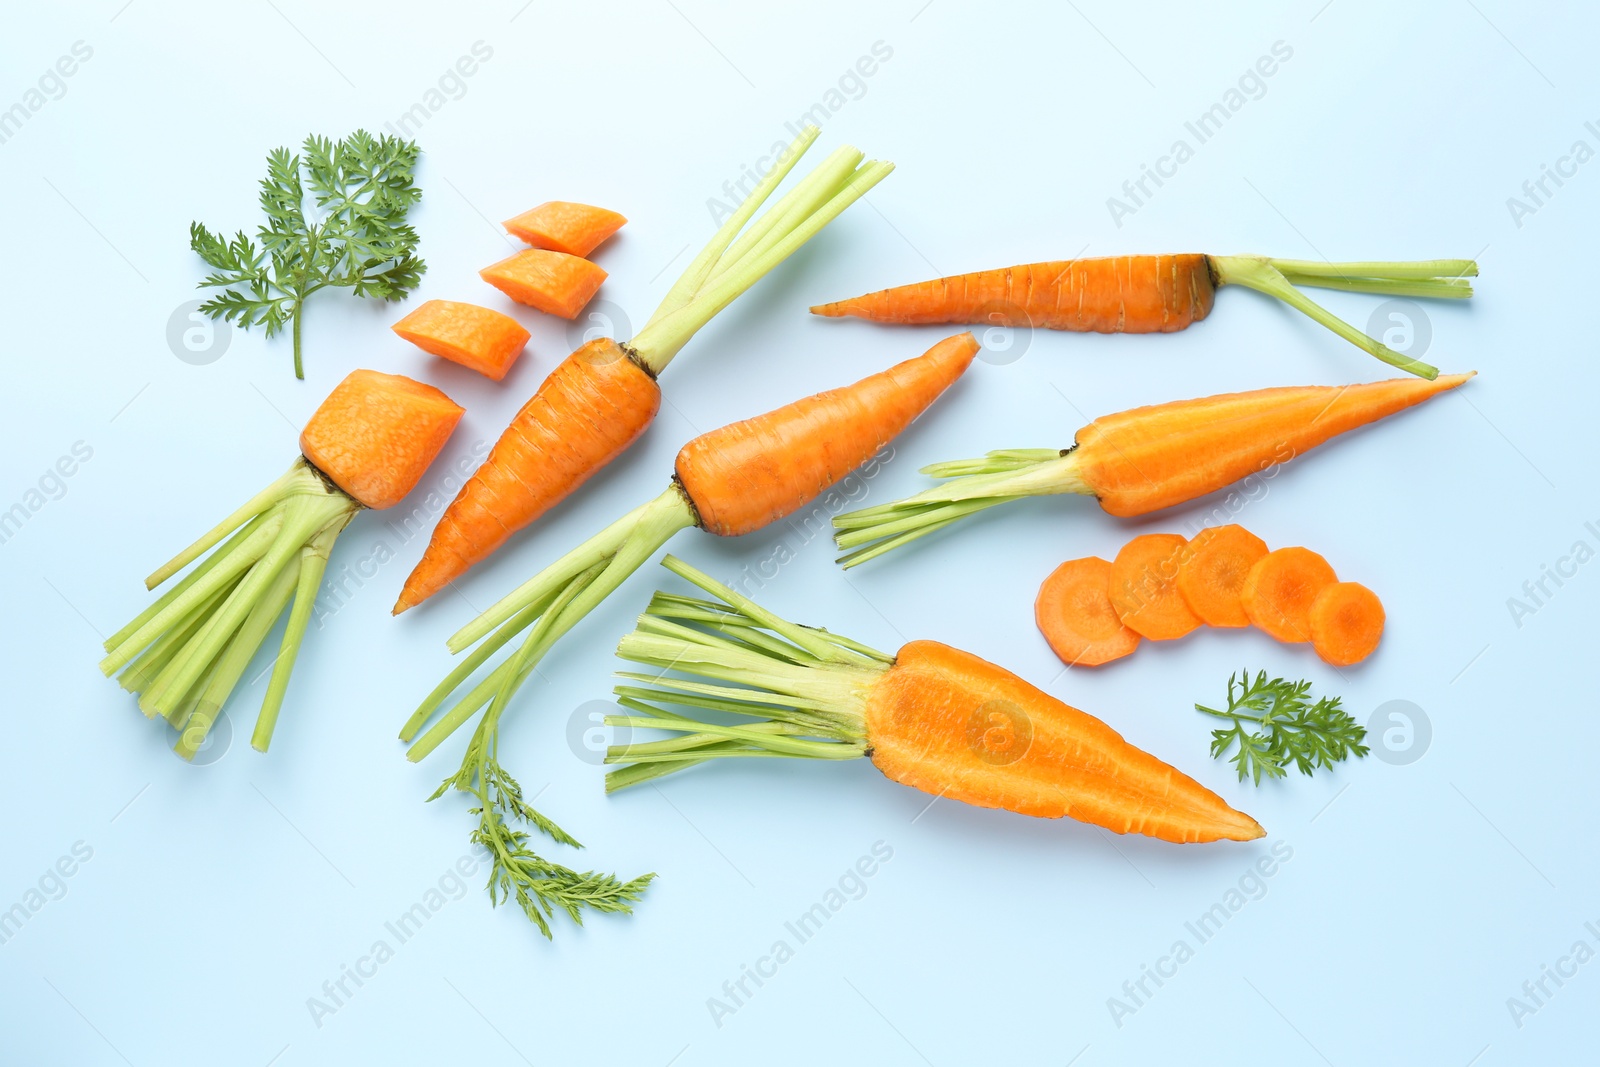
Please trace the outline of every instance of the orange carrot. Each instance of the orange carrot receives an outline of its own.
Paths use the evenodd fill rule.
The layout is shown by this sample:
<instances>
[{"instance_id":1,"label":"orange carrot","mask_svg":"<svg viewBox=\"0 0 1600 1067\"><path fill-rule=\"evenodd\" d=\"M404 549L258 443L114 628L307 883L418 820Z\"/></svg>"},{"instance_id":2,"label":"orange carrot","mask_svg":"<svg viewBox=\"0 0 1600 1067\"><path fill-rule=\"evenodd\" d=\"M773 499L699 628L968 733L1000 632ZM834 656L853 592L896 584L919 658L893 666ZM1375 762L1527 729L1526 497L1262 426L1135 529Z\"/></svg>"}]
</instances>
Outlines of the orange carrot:
<instances>
[{"instance_id":1,"label":"orange carrot","mask_svg":"<svg viewBox=\"0 0 1600 1067\"><path fill-rule=\"evenodd\" d=\"M525 347L530 335L517 321L499 312L473 304L435 299L426 302L390 327L396 334L432 354L468 367L496 381L502 380Z\"/></svg>"},{"instance_id":2,"label":"orange carrot","mask_svg":"<svg viewBox=\"0 0 1600 1067\"><path fill-rule=\"evenodd\" d=\"M505 222L504 226L512 235L536 248L552 250L574 256L587 257L593 249L610 237L628 220L616 212L585 204L557 201L542 204Z\"/></svg>"},{"instance_id":3,"label":"orange carrot","mask_svg":"<svg viewBox=\"0 0 1600 1067\"><path fill-rule=\"evenodd\" d=\"M1140 643L1140 635L1121 621L1110 599L1109 587L1112 564L1098 556L1065 561L1049 575L1041 586L1035 605L1036 624L1053 651L1069 666L1098 666L1132 653Z\"/></svg>"},{"instance_id":4,"label":"orange carrot","mask_svg":"<svg viewBox=\"0 0 1600 1067\"><path fill-rule=\"evenodd\" d=\"M1145 534L1133 538L1118 552L1110 570L1108 590L1112 605L1124 625L1150 640L1170 640L1184 636L1200 625L1202 621L1189 608L1176 587L1179 570L1188 553L1188 540L1178 534Z\"/></svg>"},{"instance_id":5,"label":"orange carrot","mask_svg":"<svg viewBox=\"0 0 1600 1067\"><path fill-rule=\"evenodd\" d=\"M1208 316L1219 285L1241 284L1281 299L1381 360L1427 378L1436 377L1437 369L1398 353L1347 324L1301 294L1297 284L1399 296L1466 298L1473 292L1465 277L1477 275L1476 263L1468 260L1345 263L1337 264L1240 256L1176 255L1130 255L1044 262L958 275L878 291L856 298L811 307L812 313L829 317L851 316L886 323L973 323L1107 333L1176 332Z\"/></svg>"},{"instance_id":6,"label":"orange carrot","mask_svg":"<svg viewBox=\"0 0 1600 1067\"><path fill-rule=\"evenodd\" d=\"M192 571L106 642L101 669L140 696L139 706L148 716L160 715L181 732L175 749L187 759L194 756L277 619L288 608L288 620L252 738L253 747L266 752L335 539L359 509L391 506L410 492L460 419L463 410L437 389L402 376L357 369L338 385L306 424L300 441L303 454L284 475L145 580L152 589L198 560Z\"/></svg>"},{"instance_id":7,"label":"orange carrot","mask_svg":"<svg viewBox=\"0 0 1600 1067\"><path fill-rule=\"evenodd\" d=\"M1311 640L1310 613L1312 605L1319 593L1338 581L1334 570L1321 555L1302 547L1288 547L1269 552L1252 566L1241 589L1241 603L1252 624L1283 643L1299 643Z\"/></svg>"},{"instance_id":8,"label":"orange carrot","mask_svg":"<svg viewBox=\"0 0 1600 1067\"><path fill-rule=\"evenodd\" d=\"M1202 530L1189 543L1189 551L1180 568L1177 581L1178 590L1192 612L1208 626L1238 628L1250 625L1241 601L1241 591L1251 567L1268 552L1265 542L1239 525L1231 524Z\"/></svg>"},{"instance_id":9,"label":"orange carrot","mask_svg":"<svg viewBox=\"0 0 1600 1067\"><path fill-rule=\"evenodd\" d=\"M565 253L530 247L480 271L480 276L515 301L566 319L574 319L588 303L608 275L603 269L587 260Z\"/></svg>"},{"instance_id":10,"label":"orange carrot","mask_svg":"<svg viewBox=\"0 0 1600 1067\"><path fill-rule=\"evenodd\" d=\"M1385 622L1385 612L1379 599L1368 587L1352 582L1336 582L1324 587L1312 602L1309 612L1308 623L1314 649L1325 662L1338 667L1353 665L1367 658L1376 648L1381 638Z\"/></svg>"},{"instance_id":11,"label":"orange carrot","mask_svg":"<svg viewBox=\"0 0 1600 1067\"><path fill-rule=\"evenodd\" d=\"M584 345L553 371L503 434L486 461L462 488L436 527L424 555L408 579L394 609L398 614L432 595L580 485L636 439L659 410L660 396L655 380L698 329L815 234L891 170L889 163L863 162L858 150L841 148L758 219L754 214L816 137L816 127L808 127L684 272L642 331L626 346L605 338ZM558 255L534 250L521 255Z\"/></svg>"},{"instance_id":12,"label":"orange carrot","mask_svg":"<svg viewBox=\"0 0 1600 1067\"><path fill-rule=\"evenodd\" d=\"M620 642L618 656L671 674L623 673L617 702L636 714L607 717L613 725L669 731L677 737L612 747L605 761L624 765L608 774L607 790L623 788L711 758L778 756L821 759L869 758L887 778L935 796L1047 818L1069 817L1120 833L1137 833L1176 843L1258 839L1266 833L1258 823L1194 780L1126 741L1105 723L1046 694L1013 674L972 654L933 641L911 641L891 656L826 631L791 624L670 555L664 565L718 599L714 601L658 593L635 631ZM743 716L736 725L695 717L694 708Z\"/></svg>"},{"instance_id":13,"label":"orange carrot","mask_svg":"<svg viewBox=\"0 0 1600 1067\"><path fill-rule=\"evenodd\" d=\"M1422 381L1408 378L1337 387L1315 386L1267 389L1143 407L1100 418L1078 431L1072 449L1002 449L979 459L931 465L922 472L950 480L910 498L837 516L835 523L838 546L851 550L840 562L852 567L996 504L1025 497L1066 493L1095 496L1106 513L1130 517L1187 502L1293 459L1337 435L1384 418L1468 381L1475 372Z\"/></svg>"}]
</instances>

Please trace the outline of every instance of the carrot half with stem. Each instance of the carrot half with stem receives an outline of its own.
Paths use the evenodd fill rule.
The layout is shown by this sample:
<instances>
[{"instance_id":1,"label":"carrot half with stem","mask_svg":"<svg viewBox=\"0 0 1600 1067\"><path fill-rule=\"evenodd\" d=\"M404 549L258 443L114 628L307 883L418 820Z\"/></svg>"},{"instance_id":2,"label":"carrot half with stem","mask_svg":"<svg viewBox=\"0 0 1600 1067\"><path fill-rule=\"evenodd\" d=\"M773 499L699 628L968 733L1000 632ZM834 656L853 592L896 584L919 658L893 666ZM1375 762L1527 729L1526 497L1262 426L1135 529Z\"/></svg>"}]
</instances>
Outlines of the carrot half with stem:
<instances>
[{"instance_id":1,"label":"carrot half with stem","mask_svg":"<svg viewBox=\"0 0 1600 1067\"><path fill-rule=\"evenodd\" d=\"M1431 379L1439 373L1435 367L1403 355L1348 324L1301 293L1297 285L1401 297L1464 299L1473 295L1469 279L1479 272L1474 260L1382 261L1334 263L1243 255L1176 254L1099 257L1036 263L940 278L812 307L813 314L902 324L975 323L1099 333L1176 332L1208 316L1218 287L1235 283L1279 299L1375 357L1402 370Z\"/></svg>"},{"instance_id":2,"label":"carrot half with stem","mask_svg":"<svg viewBox=\"0 0 1600 1067\"><path fill-rule=\"evenodd\" d=\"M867 756L886 778L933 795L1044 818L1071 817L1121 834L1136 833L1175 843L1257 839L1266 833L1258 823L1188 776L1126 741L1102 721L1063 703L992 663L936 641L911 641L892 656L833 633L788 622L669 554L662 565L715 598L708 600L658 592L617 655L663 673L619 672L618 703L637 714L606 717L611 725L667 731L668 739L611 747L605 761L621 765L606 776L610 792L710 760L743 757L782 757L839 760ZM704 710L738 718L734 724L699 716Z\"/></svg>"},{"instance_id":3,"label":"carrot half with stem","mask_svg":"<svg viewBox=\"0 0 1600 1067\"><path fill-rule=\"evenodd\" d=\"M1300 455L1334 437L1413 406L1469 380L1476 371L1426 380L1403 378L1343 386L1279 387L1148 406L1102 417L1077 432L1074 445L1066 449L1017 449L992 451L982 458L929 465L921 472L948 481L903 500L847 513L834 518L835 540L846 553L839 562L853 567L995 505L1032 496L1071 494L1095 496L1106 513L1122 517L1136 516L1190 501Z\"/></svg>"},{"instance_id":4,"label":"carrot half with stem","mask_svg":"<svg viewBox=\"0 0 1600 1067\"><path fill-rule=\"evenodd\" d=\"M522 803L517 785L498 763L498 724L513 695L557 642L680 530L695 526L718 536L736 536L759 529L799 509L869 459L936 400L969 367L979 347L969 332L944 340L922 355L846 387L821 393L698 437L679 451L672 483L661 495L623 516L499 601L449 639L452 653L478 645L425 699L400 731L411 761L420 761L486 705L457 771L440 785L432 800L451 788L475 794L479 824L472 837L490 849L495 867L490 884L514 886L526 912L549 934L536 905L542 891L537 878L530 875L525 833L509 829L507 816L520 816L561 841L548 821ZM496 652L526 630L522 643L473 685L467 683ZM434 720L435 713L463 687L450 708Z\"/></svg>"},{"instance_id":5,"label":"carrot half with stem","mask_svg":"<svg viewBox=\"0 0 1600 1067\"><path fill-rule=\"evenodd\" d=\"M397 614L420 603L489 555L517 531L533 522L632 444L654 419L661 403L657 377L699 329L807 241L892 170L892 163L867 161L851 147L841 147L758 218L754 215L820 133L814 125L802 132L674 284L645 327L626 345L605 337L585 344L555 369L513 419L479 469L465 483L438 522L422 558L407 579L393 611Z\"/></svg>"}]
</instances>

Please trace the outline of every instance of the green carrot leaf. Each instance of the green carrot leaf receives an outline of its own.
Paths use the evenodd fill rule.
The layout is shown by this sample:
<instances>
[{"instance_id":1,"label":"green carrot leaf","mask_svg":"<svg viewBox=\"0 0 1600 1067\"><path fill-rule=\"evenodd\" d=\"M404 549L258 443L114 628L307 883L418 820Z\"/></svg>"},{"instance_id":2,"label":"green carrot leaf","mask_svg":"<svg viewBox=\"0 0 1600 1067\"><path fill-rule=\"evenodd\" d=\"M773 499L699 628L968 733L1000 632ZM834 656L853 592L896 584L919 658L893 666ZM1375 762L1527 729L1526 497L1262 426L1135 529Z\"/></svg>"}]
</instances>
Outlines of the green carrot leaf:
<instances>
[{"instance_id":1,"label":"green carrot leaf","mask_svg":"<svg viewBox=\"0 0 1600 1067\"><path fill-rule=\"evenodd\" d=\"M1195 704L1196 711L1232 721L1232 726L1212 731L1211 756L1219 759L1232 748L1231 763L1236 767L1240 782L1248 777L1258 786L1263 778L1285 778L1290 763L1308 777L1318 768L1328 768L1352 756L1365 757L1370 750L1363 742L1367 731L1342 708L1339 697L1310 699L1310 681L1291 682L1282 678L1268 679L1265 671L1258 672L1253 681L1248 670L1229 677L1226 711Z\"/></svg>"}]
</instances>

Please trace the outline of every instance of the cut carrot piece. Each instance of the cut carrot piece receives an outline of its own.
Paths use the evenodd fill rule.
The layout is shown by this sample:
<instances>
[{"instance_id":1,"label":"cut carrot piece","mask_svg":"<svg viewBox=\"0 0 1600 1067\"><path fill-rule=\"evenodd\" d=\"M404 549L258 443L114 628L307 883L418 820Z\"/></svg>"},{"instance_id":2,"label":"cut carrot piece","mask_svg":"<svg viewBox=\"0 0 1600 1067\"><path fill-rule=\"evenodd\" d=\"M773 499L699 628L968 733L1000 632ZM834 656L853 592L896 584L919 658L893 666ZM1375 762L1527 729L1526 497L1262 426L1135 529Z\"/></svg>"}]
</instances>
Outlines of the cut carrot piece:
<instances>
[{"instance_id":1,"label":"cut carrot piece","mask_svg":"<svg viewBox=\"0 0 1600 1067\"><path fill-rule=\"evenodd\" d=\"M1241 591L1241 601L1250 622L1281 642L1298 643L1311 641L1309 616L1312 603L1323 589L1337 582L1336 573L1322 556L1303 547L1288 547L1269 552L1253 565Z\"/></svg>"},{"instance_id":2,"label":"cut carrot piece","mask_svg":"<svg viewBox=\"0 0 1600 1067\"><path fill-rule=\"evenodd\" d=\"M554 201L542 204L505 222L504 226L512 235L536 248L552 250L584 258L628 221L625 217L613 211L581 203Z\"/></svg>"},{"instance_id":3,"label":"cut carrot piece","mask_svg":"<svg viewBox=\"0 0 1600 1067\"><path fill-rule=\"evenodd\" d=\"M399 336L432 354L477 371L496 381L502 380L529 340L529 332L513 319L499 312L473 304L435 299L427 301L390 327Z\"/></svg>"},{"instance_id":4,"label":"cut carrot piece","mask_svg":"<svg viewBox=\"0 0 1600 1067\"><path fill-rule=\"evenodd\" d=\"M1147 534L1134 537L1118 553L1112 565L1109 581L1110 600L1124 625L1150 640L1169 640L1184 636L1201 624L1200 618L1190 609L1177 589L1177 576L1188 551L1188 540L1178 534Z\"/></svg>"},{"instance_id":5,"label":"cut carrot piece","mask_svg":"<svg viewBox=\"0 0 1600 1067\"><path fill-rule=\"evenodd\" d=\"M328 396L306 424L300 438L300 450L311 463L351 497L370 508L383 509L399 502L413 489L458 424L464 410L440 390L403 376L359 369L347 376Z\"/></svg>"},{"instance_id":6,"label":"cut carrot piece","mask_svg":"<svg viewBox=\"0 0 1600 1067\"><path fill-rule=\"evenodd\" d=\"M1112 564L1098 556L1065 561L1049 575L1041 586L1035 605L1036 623L1053 651L1069 666L1098 666L1130 654L1140 643L1140 635L1125 625L1118 616L1108 594Z\"/></svg>"},{"instance_id":7,"label":"cut carrot piece","mask_svg":"<svg viewBox=\"0 0 1600 1067\"><path fill-rule=\"evenodd\" d=\"M1178 589L1191 611L1209 626L1239 628L1248 626L1250 621L1241 602L1240 594L1251 567L1269 552L1265 542L1239 525L1230 524L1203 530L1189 542L1190 551L1180 567L1177 581Z\"/></svg>"},{"instance_id":8,"label":"cut carrot piece","mask_svg":"<svg viewBox=\"0 0 1600 1067\"><path fill-rule=\"evenodd\" d=\"M585 259L560 252L541 249L527 249L480 271L480 276L514 300L550 314L573 320L586 305L608 275L603 269Z\"/></svg>"},{"instance_id":9,"label":"cut carrot piece","mask_svg":"<svg viewBox=\"0 0 1600 1067\"><path fill-rule=\"evenodd\" d=\"M1380 600L1369 588L1355 582L1337 582L1323 588L1313 601L1309 614L1309 627L1315 652L1326 662L1335 666L1348 666L1361 662L1376 649L1383 632L1386 616Z\"/></svg>"}]
</instances>

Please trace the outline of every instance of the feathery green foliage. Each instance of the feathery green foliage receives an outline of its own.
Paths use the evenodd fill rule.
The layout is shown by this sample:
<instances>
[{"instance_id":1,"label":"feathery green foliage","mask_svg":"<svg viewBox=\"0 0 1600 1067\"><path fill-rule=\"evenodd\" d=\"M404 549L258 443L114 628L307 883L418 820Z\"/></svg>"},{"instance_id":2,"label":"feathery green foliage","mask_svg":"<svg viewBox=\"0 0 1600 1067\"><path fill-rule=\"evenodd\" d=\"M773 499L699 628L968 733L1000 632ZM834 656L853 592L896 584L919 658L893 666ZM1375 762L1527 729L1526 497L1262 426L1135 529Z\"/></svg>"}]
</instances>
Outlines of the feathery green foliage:
<instances>
[{"instance_id":1,"label":"feathery green foliage","mask_svg":"<svg viewBox=\"0 0 1600 1067\"><path fill-rule=\"evenodd\" d=\"M1365 757L1370 749L1363 743L1367 731L1343 710L1339 697L1310 699L1310 681L1291 682L1279 677L1269 680L1263 670L1252 681L1248 669L1229 678L1226 712L1195 704L1196 711L1232 721L1232 726L1214 731L1210 754L1216 759L1235 747L1231 760L1241 781L1248 777L1258 786L1262 777L1283 778L1291 761L1303 774L1310 776L1317 767L1329 768L1350 756Z\"/></svg>"}]
</instances>

